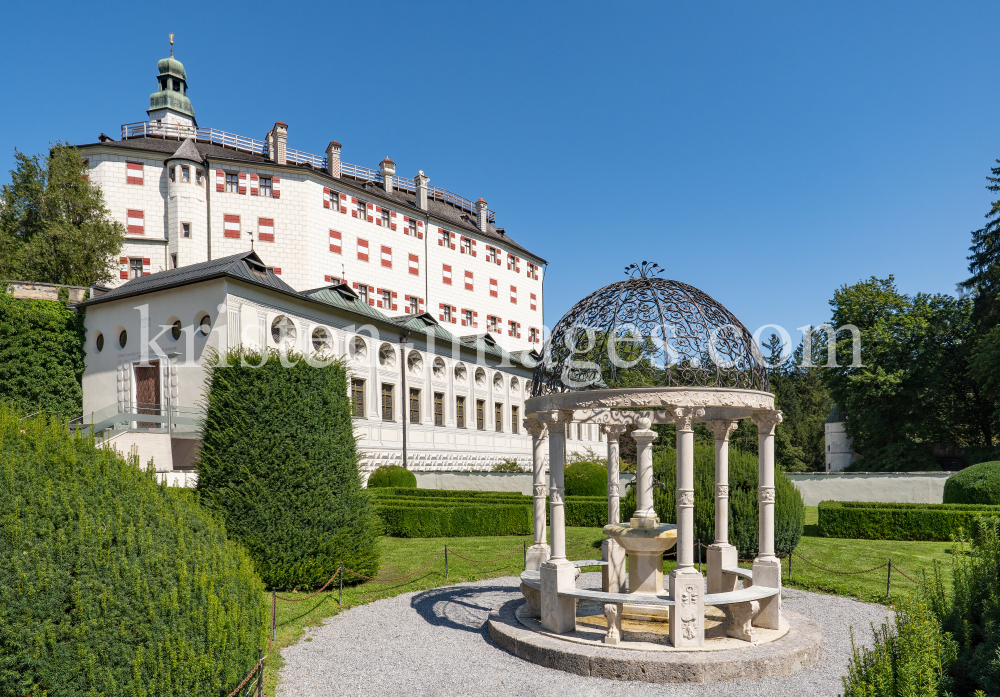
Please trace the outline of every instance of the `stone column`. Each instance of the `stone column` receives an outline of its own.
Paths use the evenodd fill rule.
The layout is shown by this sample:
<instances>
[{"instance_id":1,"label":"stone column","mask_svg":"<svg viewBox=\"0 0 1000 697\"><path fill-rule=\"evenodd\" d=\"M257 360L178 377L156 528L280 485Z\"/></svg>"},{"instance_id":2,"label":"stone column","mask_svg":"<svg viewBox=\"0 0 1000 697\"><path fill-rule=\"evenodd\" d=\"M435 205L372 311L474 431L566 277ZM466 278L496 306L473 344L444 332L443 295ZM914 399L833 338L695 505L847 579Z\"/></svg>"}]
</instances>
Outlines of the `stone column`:
<instances>
[{"instance_id":1,"label":"stone column","mask_svg":"<svg viewBox=\"0 0 1000 697\"><path fill-rule=\"evenodd\" d=\"M539 420L545 423L548 431L550 482L551 557L539 567L542 592L541 605L541 623L544 629L559 634L576 631L576 599L558 595L558 590L575 588L576 567L566 559L565 543L564 479L566 426L573 418L573 411L539 413Z\"/></svg>"},{"instance_id":2,"label":"stone column","mask_svg":"<svg viewBox=\"0 0 1000 697\"><path fill-rule=\"evenodd\" d=\"M603 427L607 436L608 504L608 524L620 524L619 489L619 458L620 452L619 439L626 429L624 425L609 424ZM602 567L602 585L604 592L626 592L626 550L613 539L609 538L602 541L602 560L609 564Z\"/></svg>"},{"instance_id":3,"label":"stone column","mask_svg":"<svg viewBox=\"0 0 1000 697\"><path fill-rule=\"evenodd\" d=\"M778 594L760 602L760 613L752 623L756 626L777 630L780 626L780 607L781 567L779 559L774 555L774 515L775 497L774 474L774 434L776 426L782 421L781 411L761 411L754 413L752 418L758 427L759 484L758 489L759 552L753 563L753 585L780 589Z\"/></svg>"},{"instance_id":4,"label":"stone column","mask_svg":"<svg viewBox=\"0 0 1000 697\"><path fill-rule=\"evenodd\" d=\"M693 426L696 419L704 415L704 409L691 407L675 409L677 456L677 487L676 494L677 516L677 566L670 574L670 594L676 600L669 617L669 636L672 645L678 648L700 647L704 645L704 579L694 566L694 484L693 451L694 439Z\"/></svg>"},{"instance_id":5,"label":"stone column","mask_svg":"<svg viewBox=\"0 0 1000 697\"><path fill-rule=\"evenodd\" d=\"M528 548L525 564L527 570L539 570L542 563L548 560L550 553L550 548L546 541L546 505L545 452L547 432L546 425L533 418L525 418L524 423L525 430L532 436L533 474L533 504L534 542L532 546Z\"/></svg>"},{"instance_id":6,"label":"stone column","mask_svg":"<svg viewBox=\"0 0 1000 697\"><path fill-rule=\"evenodd\" d=\"M730 434L737 428L738 422L733 420L707 421L707 428L715 435L715 542L707 549L707 593L717 593L737 590L738 577L723 574L721 569L729 569L738 567L738 554L736 548L728 542L728 450Z\"/></svg>"},{"instance_id":7,"label":"stone column","mask_svg":"<svg viewBox=\"0 0 1000 697\"><path fill-rule=\"evenodd\" d=\"M636 510L630 522L631 528L652 528L658 526L658 519L654 510L653 489L652 444L658 434L650 429L651 420L643 417L638 420L638 429L632 432L632 436L637 445L637 465Z\"/></svg>"}]
</instances>

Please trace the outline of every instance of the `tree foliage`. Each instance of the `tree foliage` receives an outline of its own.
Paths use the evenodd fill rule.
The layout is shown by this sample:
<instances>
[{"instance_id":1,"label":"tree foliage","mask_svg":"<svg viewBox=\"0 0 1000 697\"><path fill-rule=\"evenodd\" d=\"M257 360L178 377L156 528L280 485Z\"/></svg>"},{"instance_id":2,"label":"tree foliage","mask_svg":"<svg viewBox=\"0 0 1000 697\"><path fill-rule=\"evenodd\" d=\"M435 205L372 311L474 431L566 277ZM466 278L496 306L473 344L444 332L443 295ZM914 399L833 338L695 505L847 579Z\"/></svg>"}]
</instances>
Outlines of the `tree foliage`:
<instances>
[{"instance_id":1,"label":"tree foliage","mask_svg":"<svg viewBox=\"0 0 1000 697\"><path fill-rule=\"evenodd\" d=\"M11 172L11 182L0 191L0 278L83 286L109 282L112 278L112 269L121 251L125 234L124 226L111 218L99 187L87 180L87 168L78 151L70 145L55 143L47 157L29 156L15 150L16 167Z\"/></svg>"},{"instance_id":2,"label":"tree foliage","mask_svg":"<svg viewBox=\"0 0 1000 697\"><path fill-rule=\"evenodd\" d=\"M340 563L361 574L375 576L380 566L379 537L382 526L374 511L369 491L362 489L344 364L335 360L320 368L294 353L281 357L274 351L264 354L241 348L211 359L206 380L206 413L203 424L198 487L205 504L222 514L231 535L245 546L265 583L272 588L313 587L321 585L336 571Z\"/></svg>"},{"instance_id":3,"label":"tree foliage","mask_svg":"<svg viewBox=\"0 0 1000 697\"><path fill-rule=\"evenodd\" d=\"M43 410L58 412L66 418L78 416L82 408L81 380L84 369L84 345L85 339L82 314L78 315L61 302L17 299L5 293L0 293L0 396L24 409L28 414Z\"/></svg>"},{"instance_id":4,"label":"tree foliage","mask_svg":"<svg viewBox=\"0 0 1000 697\"><path fill-rule=\"evenodd\" d=\"M245 552L227 538L223 525L199 505L193 492L157 485L153 473L140 471L135 455L126 462L115 450L96 446L88 437L70 435L59 418L22 418L23 413L0 403L0 663L0 694L78 697L136 695L221 697L229 693L257 661L257 647L266 646L269 614L262 584Z\"/></svg>"}]
</instances>

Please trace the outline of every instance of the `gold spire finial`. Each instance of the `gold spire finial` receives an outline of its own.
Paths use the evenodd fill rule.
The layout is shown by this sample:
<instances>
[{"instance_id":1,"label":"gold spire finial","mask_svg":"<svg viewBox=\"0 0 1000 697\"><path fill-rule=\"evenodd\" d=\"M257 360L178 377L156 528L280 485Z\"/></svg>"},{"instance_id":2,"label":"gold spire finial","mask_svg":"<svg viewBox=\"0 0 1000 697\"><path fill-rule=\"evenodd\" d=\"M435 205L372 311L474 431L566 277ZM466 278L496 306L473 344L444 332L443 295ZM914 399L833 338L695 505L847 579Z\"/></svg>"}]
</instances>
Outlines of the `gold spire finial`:
<instances>
[{"instance_id":1,"label":"gold spire finial","mask_svg":"<svg viewBox=\"0 0 1000 697\"><path fill-rule=\"evenodd\" d=\"M171 58L173 55L174 35L172 32L169 34L170 44L170 52Z\"/></svg>"}]
</instances>

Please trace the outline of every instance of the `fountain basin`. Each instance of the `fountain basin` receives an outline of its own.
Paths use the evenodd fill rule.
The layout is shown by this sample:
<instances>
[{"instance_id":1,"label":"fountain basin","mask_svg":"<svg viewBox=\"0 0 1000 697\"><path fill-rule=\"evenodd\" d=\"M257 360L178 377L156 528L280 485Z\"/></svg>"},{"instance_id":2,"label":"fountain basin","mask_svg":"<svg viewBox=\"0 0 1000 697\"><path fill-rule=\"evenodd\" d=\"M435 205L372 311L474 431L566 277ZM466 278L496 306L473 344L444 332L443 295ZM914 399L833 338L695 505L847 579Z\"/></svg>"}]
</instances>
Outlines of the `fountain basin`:
<instances>
[{"instance_id":1,"label":"fountain basin","mask_svg":"<svg viewBox=\"0 0 1000 697\"><path fill-rule=\"evenodd\" d=\"M677 535L676 524L660 524L654 527L634 527L628 523L623 524L611 524L604 526L603 532L624 548L628 554L629 562L629 593L650 593L660 595L664 593L662 567L662 554L676 544Z\"/></svg>"}]
</instances>

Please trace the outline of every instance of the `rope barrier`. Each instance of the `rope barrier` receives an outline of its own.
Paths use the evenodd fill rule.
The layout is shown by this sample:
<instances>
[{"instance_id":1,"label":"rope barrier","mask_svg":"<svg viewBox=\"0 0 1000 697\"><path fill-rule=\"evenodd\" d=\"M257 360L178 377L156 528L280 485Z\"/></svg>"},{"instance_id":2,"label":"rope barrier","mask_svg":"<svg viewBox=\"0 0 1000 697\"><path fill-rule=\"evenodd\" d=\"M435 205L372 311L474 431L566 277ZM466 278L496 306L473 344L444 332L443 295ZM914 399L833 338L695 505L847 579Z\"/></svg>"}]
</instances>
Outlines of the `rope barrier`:
<instances>
[{"instance_id":1,"label":"rope barrier","mask_svg":"<svg viewBox=\"0 0 1000 697\"><path fill-rule=\"evenodd\" d=\"M895 564L892 564L892 568L909 580L915 584L920 587L928 590L932 590L931 588L920 582L914 579L907 574Z\"/></svg>"},{"instance_id":2,"label":"rope barrier","mask_svg":"<svg viewBox=\"0 0 1000 697\"><path fill-rule=\"evenodd\" d=\"M282 596L275 595L277 599L289 602L299 602L311 599L311 598L315 597L321 593L330 585L340 572L339 568L322 587L314 593L306 597L300 598L289 598Z\"/></svg>"},{"instance_id":3,"label":"rope barrier","mask_svg":"<svg viewBox=\"0 0 1000 697\"><path fill-rule=\"evenodd\" d=\"M801 560L814 567L826 572L841 575L858 575L870 573L887 567L889 563L888 562L876 567L862 571L850 572L838 571L827 569L816 564L803 557L796 552L792 553Z\"/></svg>"},{"instance_id":4,"label":"rope barrier","mask_svg":"<svg viewBox=\"0 0 1000 697\"><path fill-rule=\"evenodd\" d=\"M444 550L442 550L424 566L409 574L394 578L384 579L366 576L356 572L348 568L344 567L344 571L346 571L357 577L365 580L383 582L392 582L405 579L415 575L425 570L429 567L440 557L444 554Z\"/></svg>"},{"instance_id":5,"label":"rope barrier","mask_svg":"<svg viewBox=\"0 0 1000 697\"><path fill-rule=\"evenodd\" d=\"M268 656L265 656L259 659L255 665L243 680L227 697L234 697L246 684L250 679L262 666Z\"/></svg>"}]
</instances>

